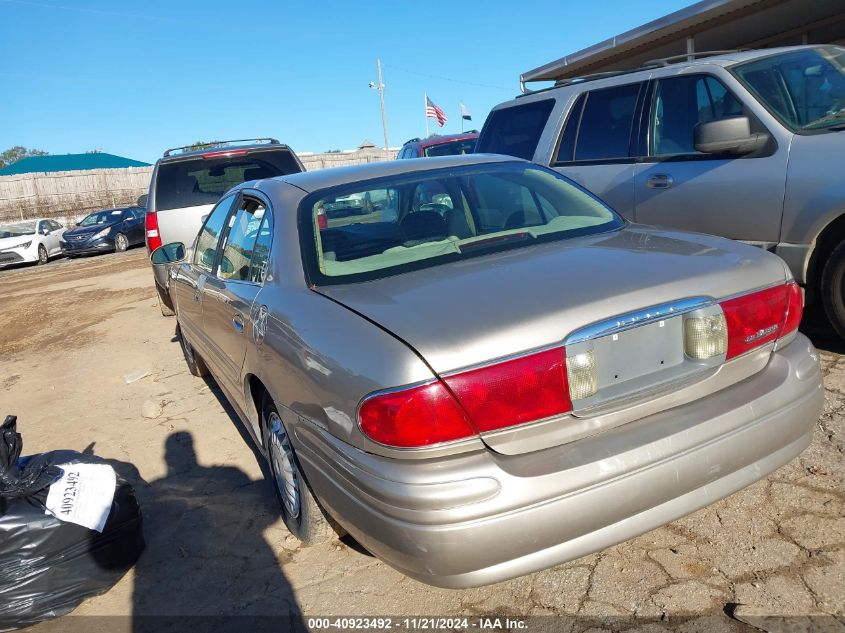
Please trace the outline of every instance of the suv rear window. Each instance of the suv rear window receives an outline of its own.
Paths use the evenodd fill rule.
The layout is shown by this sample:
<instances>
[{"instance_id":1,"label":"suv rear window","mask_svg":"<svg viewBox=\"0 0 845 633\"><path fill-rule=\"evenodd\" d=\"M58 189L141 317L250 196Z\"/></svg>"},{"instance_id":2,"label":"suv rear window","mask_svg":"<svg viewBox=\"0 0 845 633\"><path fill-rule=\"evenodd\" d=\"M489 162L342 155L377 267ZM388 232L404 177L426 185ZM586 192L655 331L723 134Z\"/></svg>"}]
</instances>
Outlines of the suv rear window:
<instances>
[{"instance_id":1,"label":"suv rear window","mask_svg":"<svg viewBox=\"0 0 845 633\"><path fill-rule=\"evenodd\" d=\"M205 159L201 155L190 159L159 163L155 186L155 210L158 211L211 204L215 204L228 189L243 182L257 179L274 177L303 171L290 150L262 150L239 156L231 156Z\"/></svg>"},{"instance_id":2,"label":"suv rear window","mask_svg":"<svg viewBox=\"0 0 845 633\"><path fill-rule=\"evenodd\" d=\"M452 141L429 146L424 149L424 154L429 157L453 155L457 155L470 154L474 152L476 143L476 138L471 138Z\"/></svg>"},{"instance_id":3,"label":"suv rear window","mask_svg":"<svg viewBox=\"0 0 845 633\"><path fill-rule=\"evenodd\" d=\"M478 153L491 153L508 155L529 160L533 158L538 143L555 102L552 98L494 111L487 119L478 142L477 149Z\"/></svg>"}]
</instances>

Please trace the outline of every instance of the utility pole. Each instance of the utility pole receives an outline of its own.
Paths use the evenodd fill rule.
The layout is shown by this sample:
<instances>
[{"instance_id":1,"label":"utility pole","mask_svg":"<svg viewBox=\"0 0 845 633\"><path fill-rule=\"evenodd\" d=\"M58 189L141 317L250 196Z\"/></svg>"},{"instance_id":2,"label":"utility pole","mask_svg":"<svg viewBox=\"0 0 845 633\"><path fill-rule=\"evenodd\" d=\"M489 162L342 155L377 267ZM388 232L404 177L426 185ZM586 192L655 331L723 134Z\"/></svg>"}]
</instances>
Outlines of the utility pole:
<instances>
[{"instance_id":1,"label":"utility pole","mask_svg":"<svg viewBox=\"0 0 845 633\"><path fill-rule=\"evenodd\" d=\"M377 85L373 82L369 83L370 88L378 89L379 95L384 137L384 149L388 150L389 146L388 141L387 120L386 117L384 97L384 86L382 74L382 68L380 59L377 59L377 67L378 81Z\"/></svg>"}]
</instances>

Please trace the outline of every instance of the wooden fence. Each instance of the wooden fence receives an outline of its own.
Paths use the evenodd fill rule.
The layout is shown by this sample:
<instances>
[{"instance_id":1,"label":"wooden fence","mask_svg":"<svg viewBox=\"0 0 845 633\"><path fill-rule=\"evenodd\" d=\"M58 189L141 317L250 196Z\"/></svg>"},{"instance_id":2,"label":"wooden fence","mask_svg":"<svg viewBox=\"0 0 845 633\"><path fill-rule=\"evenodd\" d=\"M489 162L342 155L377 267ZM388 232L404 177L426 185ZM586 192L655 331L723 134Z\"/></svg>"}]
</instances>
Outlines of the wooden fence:
<instances>
[{"instance_id":1,"label":"wooden fence","mask_svg":"<svg viewBox=\"0 0 845 633\"><path fill-rule=\"evenodd\" d=\"M136 204L138 197L148 192L152 166L135 168L71 171L0 176L0 221L18 220L39 217L78 218L96 210ZM357 151L320 154L305 154L300 157L305 168L309 170L394 159L397 152L393 150L366 149Z\"/></svg>"}]
</instances>

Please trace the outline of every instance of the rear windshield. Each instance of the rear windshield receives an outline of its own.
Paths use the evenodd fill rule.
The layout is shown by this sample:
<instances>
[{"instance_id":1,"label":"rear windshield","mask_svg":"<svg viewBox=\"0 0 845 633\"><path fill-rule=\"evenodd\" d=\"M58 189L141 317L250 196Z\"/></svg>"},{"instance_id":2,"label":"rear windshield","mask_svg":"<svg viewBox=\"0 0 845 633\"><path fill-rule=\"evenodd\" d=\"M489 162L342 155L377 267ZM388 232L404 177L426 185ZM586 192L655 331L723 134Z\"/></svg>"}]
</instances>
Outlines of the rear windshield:
<instances>
[{"instance_id":1,"label":"rear windshield","mask_svg":"<svg viewBox=\"0 0 845 633\"><path fill-rule=\"evenodd\" d=\"M471 138L448 142L430 146L424 149L425 156L433 157L436 156L459 155L474 153L477 138Z\"/></svg>"},{"instance_id":2,"label":"rear windshield","mask_svg":"<svg viewBox=\"0 0 845 633\"><path fill-rule=\"evenodd\" d=\"M495 251L519 248L546 241L597 233L621 227L624 222L597 199L552 170L524 163L501 163L453 169L429 171L380 179L350 187L316 193L306 198L301 209L303 252L310 279L315 283L327 284L366 280L445 263Z\"/></svg>"},{"instance_id":3,"label":"rear windshield","mask_svg":"<svg viewBox=\"0 0 845 633\"><path fill-rule=\"evenodd\" d=\"M289 150L262 150L239 156L208 158L199 157L187 160L164 162L159 165L155 187L155 210L160 211L178 208L215 204L227 190L234 186L247 181L284 175L301 172L301 168Z\"/></svg>"},{"instance_id":4,"label":"rear windshield","mask_svg":"<svg viewBox=\"0 0 845 633\"><path fill-rule=\"evenodd\" d=\"M477 149L478 153L491 153L508 155L528 160L532 159L545 126L555 103L553 98L502 109L492 112L485 123L478 141Z\"/></svg>"}]
</instances>

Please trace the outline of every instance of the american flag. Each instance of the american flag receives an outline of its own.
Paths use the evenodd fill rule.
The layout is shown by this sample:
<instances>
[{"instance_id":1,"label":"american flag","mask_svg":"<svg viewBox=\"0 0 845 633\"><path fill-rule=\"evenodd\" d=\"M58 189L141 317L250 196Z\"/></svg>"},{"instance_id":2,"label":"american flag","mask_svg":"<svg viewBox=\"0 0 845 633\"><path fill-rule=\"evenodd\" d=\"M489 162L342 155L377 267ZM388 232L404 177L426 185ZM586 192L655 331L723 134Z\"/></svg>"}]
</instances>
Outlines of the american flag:
<instances>
[{"instance_id":1,"label":"american flag","mask_svg":"<svg viewBox=\"0 0 845 633\"><path fill-rule=\"evenodd\" d=\"M426 96L426 117L436 119L439 127L443 127L448 118L443 110L435 104Z\"/></svg>"}]
</instances>

